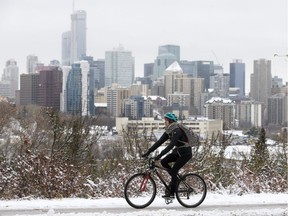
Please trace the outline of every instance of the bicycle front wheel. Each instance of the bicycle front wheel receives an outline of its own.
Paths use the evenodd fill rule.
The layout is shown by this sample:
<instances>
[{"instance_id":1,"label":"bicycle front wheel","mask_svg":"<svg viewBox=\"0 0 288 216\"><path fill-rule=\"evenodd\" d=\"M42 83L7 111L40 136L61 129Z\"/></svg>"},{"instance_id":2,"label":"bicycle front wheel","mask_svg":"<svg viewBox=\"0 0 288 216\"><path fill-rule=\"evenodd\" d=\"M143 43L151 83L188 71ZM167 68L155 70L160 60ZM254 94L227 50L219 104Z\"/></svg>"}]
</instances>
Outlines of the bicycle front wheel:
<instances>
[{"instance_id":1,"label":"bicycle front wheel","mask_svg":"<svg viewBox=\"0 0 288 216\"><path fill-rule=\"evenodd\" d=\"M199 206L204 200L206 196L207 192L207 187L205 182L202 177L196 174L192 173L183 176L178 183L177 187L176 196L177 199L180 204L185 207L189 208L193 208Z\"/></svg>"},{"instance_id":2,"label":"bicycle front wheel","mask_svg":"<svg viewBox=\"0 0 288 216\"><path fill-rule=\"evenodd\" d=\"M135 208L139 209L144 208L148 206L154 201L156 194L156 186L155 182L151 177L149 174L143 173L139 173L134 175L129 178L125 185L124 194L126 200L129 205Z\"/></svg>"}]
</instances>

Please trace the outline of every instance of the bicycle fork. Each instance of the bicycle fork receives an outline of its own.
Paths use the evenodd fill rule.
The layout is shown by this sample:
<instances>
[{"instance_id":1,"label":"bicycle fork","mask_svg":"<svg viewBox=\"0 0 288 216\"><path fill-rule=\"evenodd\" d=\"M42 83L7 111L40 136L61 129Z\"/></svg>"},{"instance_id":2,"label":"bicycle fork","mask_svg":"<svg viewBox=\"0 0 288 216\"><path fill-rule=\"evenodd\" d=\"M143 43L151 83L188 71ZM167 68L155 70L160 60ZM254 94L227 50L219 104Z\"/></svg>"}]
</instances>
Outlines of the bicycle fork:
<instances>
[{"instance_id":1,"label":"bicycle fork","mask_svg":"<svg viewBox=\"0 0 288 216\"><path fill-rule=\"evenodd\" d=\"M140 190L141 192L145 191L146 187L146 185L150 177L150 174L146 174L145 178L143 179L140 186Z\"/></svg>"}]
</instances>

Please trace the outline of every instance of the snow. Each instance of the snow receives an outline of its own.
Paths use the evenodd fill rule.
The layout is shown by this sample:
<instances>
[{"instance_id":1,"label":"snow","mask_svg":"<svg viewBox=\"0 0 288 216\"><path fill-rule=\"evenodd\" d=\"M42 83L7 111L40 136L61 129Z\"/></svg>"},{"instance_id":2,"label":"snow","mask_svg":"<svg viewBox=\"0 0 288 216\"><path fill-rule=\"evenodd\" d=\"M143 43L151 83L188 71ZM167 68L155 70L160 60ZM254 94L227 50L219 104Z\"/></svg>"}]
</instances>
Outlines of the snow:
<instances>
[{"instance_id":1,"label":"snow","mask_svg":"<svg viewBox=\"0 0 288 216\"><path fill-rule=\"evenodd\" d=\"M222 193L208 193L206 198L202 204L196 208L192 209L183 208L176 199L172 204L166 205L161 197L156 197L153 203L148 207L144 209L134 209L127 204L124 198L110 198L92 199L70 198L46 200L41 199L23 200L4 200L0 201L0 215L4 216L1 211L12 212L18 210L15 215L27 216L32 214L25 214L25 210L42 209L44 213L37 214L33 213L33 215L40 216L109 216L113 215L128 216L142 216L147 215L160 216L176 216L191 215L204 216L213 215L218 216L231 215L245 215L249 216L268 215L288 215L287 205L288 195L284 193L274 194L270 193L254 194L245 194L241 196ZM272 204L282 204L282 207L268 207ZM235 205L235 208L224 208L231 205ZM258 204L259 206L251 208L249 206ZM20 215L19 210L24 210ZM59 209L66 211L59 212ZM242 208L238 208L237 206L243 206ZM109 211L109 209L114 209L114 211ZM98 209L94 211L93 208L97 208Z\"/></svg>"}]
</instances>

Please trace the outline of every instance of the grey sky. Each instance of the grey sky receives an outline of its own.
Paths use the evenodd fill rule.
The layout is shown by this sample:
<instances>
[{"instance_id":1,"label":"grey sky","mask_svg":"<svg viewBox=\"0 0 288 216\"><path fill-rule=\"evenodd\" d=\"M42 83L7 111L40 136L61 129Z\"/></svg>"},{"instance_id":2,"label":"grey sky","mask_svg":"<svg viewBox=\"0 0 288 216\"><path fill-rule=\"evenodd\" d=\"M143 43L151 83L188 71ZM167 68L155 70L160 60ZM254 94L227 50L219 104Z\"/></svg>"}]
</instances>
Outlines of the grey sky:
<instances>
[{"instance_id":1,"label":"grey sky","mask_svg":"<svg viewBox=\"0 0 288 216\"><path fill-rule=\"evenodd\" d=\"M181 60L211 60L224 66L224 72L229 73L229 64L234 59L242 59L246 66L246 89L249 89L250 74L253 70L253 60L263 58L272 60L272 75L278 75L288 82L287 71L287 60L283 57L273 58L274 54L284 55L288 53L287 42L287 14L288 8L286 0L142 0L75 0L75 10L85 10L87 14L87 54L96 58L104 58L106 50L111 50L121 44L135 56L136 76L143 76L143 64L153 62L157 55L159 45L173 44L181 46ZM41 62L48 64L50 60L55 59L61 60L61 34L70 29L70 16L72 12L72 0L0 0L0 73L1 75L7 59L14 58L17 62L21 73L26 73L26 55L33 54L38 56Z\"/></svg>"}]
</instances>

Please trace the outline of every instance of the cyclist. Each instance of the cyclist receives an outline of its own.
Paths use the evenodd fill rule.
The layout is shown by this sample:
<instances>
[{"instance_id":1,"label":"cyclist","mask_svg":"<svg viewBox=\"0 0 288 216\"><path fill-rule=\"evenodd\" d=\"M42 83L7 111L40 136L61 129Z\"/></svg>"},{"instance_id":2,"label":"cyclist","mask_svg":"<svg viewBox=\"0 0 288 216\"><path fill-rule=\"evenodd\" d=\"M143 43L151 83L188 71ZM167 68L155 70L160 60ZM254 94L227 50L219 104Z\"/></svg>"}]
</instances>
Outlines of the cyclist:
<instances>
[{"instance_id":1,"label":"cyclist","mask_svg":"<svg viewBox=\"0 0 288 216\"><path fill-rule=\"evenodd\" d=\"M170 191L161 197L168 198L173 199L176 189L177 180L177 175L179 171L192 157L192 151L191 147L184 144L183 142L187 141L184 132L178 127L177 122L177 117L173 112L169 112L164 115L165 125L165 131L161 137L149 148L147 152L142 155L142 157L146 157L160 146L166 141L170 138L170 143L160 154L155 157L155 160L159 160L162 156L167 155L161 160L161 165L168 170L168 172L171 176ZM174 162L174 166L170 166L170 162ZM166 155L168 152L173 149L171 153Z\"/></svg>"}]
</instances>

